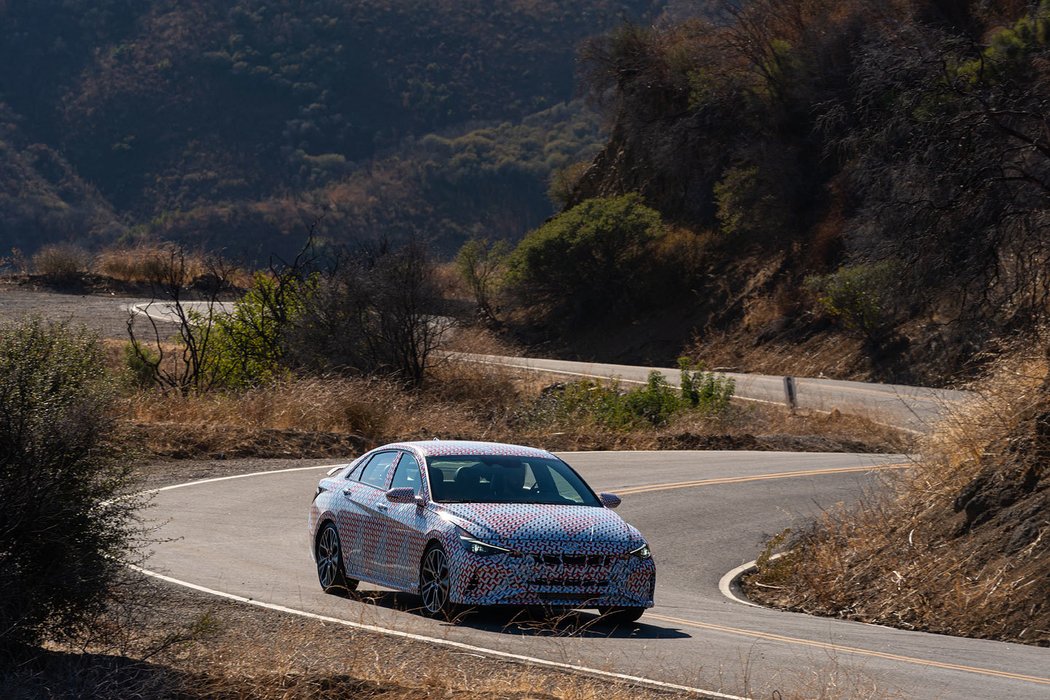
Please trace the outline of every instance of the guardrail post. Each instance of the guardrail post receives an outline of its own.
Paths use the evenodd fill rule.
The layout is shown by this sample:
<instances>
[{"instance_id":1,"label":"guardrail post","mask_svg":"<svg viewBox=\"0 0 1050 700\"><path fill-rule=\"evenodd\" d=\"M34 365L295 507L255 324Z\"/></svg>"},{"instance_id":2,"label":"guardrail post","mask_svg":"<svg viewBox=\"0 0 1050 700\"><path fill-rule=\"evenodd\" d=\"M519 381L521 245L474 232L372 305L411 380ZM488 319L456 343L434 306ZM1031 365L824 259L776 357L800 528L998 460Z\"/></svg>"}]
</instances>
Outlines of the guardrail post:
<instances>
[{"instance_id":1,"label":"guardrail post","mask_svg":"<svg viewBox=\"0 0 1050 700\"><path fill-rule=\"evenodd\" d=\"M785 376L783 379L785 399L785 402L787 406L792 413L796 410L798 406L795 378L791 376Z\"/></svg>"}]
</instances>

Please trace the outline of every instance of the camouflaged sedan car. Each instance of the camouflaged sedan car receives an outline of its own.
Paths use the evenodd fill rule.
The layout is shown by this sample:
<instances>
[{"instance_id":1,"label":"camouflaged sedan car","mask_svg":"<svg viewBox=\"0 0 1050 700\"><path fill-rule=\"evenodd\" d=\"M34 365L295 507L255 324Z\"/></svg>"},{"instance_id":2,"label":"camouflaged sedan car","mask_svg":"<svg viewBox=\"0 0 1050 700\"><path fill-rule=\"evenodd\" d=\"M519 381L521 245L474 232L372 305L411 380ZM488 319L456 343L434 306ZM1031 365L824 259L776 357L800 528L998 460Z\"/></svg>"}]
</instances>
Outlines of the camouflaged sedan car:
<instances>
[{"instance_id":1,"label":"camouflaged sedan car","mask_svg":"<svg viewBox=\"0 0 1050 700\"><path fill-rule=\"evenodd\" d=\"M372 450L348 465L333 469L318 485L309 514L310 537L320 585L327 592L353 591L360 580L420 595L425 613L448 618L461 606L497 605L595 608L615 622L632 622L654 603L655 568L648 545L637 530L611 511L621 502L614 494L596 494L568 464L544 450L502 444L437 440L391 444Z\"/></svg>"}]
</instances>

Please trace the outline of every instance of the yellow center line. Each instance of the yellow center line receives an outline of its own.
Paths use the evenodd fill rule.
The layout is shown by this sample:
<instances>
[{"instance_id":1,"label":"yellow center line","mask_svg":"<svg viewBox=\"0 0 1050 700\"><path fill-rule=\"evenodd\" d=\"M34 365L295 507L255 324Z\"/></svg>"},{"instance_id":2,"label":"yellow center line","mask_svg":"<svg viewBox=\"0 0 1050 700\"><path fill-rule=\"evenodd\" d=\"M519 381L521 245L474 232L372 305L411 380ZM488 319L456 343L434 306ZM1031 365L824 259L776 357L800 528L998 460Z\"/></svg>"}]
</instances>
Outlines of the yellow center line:
<instances>
[{"instance_id":1,"label":"yellow center line","mask_svg":"<svg viewBox=\"0 0 1050 700\"><path fill-rule=\"evenodd\" d=\"M1030 682L1042 685L1050 685L1050 678L1020 674L973 666L937 661L822 642L730 627L663 615L658 613L647 613L646 618L697 628L770 641L807 646L837 652L842 652L948 670L959 671L1015 680Z\"/></svg>"},{"instance_id":2,"label":"yellow center line","mask_svg":"<svg viewBox=\"0 0 1050 700\"><path fill-rule=\"evenodd\" d=\"M774 473L752 476L714 478L690 481L648 485L619 489L615 491L619 496L712 485L742 483L756 481L836 474L906 469L912 466L909 462L874 466L845 467L825 469L815 469Z\"/></svg>"}]
</instances>

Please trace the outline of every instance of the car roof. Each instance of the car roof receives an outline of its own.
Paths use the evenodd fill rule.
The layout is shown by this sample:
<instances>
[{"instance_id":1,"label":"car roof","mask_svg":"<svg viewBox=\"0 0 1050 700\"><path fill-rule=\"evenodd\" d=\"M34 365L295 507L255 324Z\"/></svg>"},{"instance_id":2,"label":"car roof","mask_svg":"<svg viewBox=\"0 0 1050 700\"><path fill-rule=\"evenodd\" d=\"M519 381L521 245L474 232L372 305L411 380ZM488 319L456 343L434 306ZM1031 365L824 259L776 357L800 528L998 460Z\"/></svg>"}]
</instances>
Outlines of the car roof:
<instances>
[{"instance_id":1,"label":"car roof","mask_svg":"<svg viewBox=\"0 0 1050 700\"><path fill-rule=\"evenodd\" d=\"M484 456L488 455L499 456L542 457L547 459L554 456L546 450L524 446L489 442L453 440L436 440L414 441L388 444L378 449L408 448L413 449L427 457L459 455Z\"/></svg>"}]
</instances>

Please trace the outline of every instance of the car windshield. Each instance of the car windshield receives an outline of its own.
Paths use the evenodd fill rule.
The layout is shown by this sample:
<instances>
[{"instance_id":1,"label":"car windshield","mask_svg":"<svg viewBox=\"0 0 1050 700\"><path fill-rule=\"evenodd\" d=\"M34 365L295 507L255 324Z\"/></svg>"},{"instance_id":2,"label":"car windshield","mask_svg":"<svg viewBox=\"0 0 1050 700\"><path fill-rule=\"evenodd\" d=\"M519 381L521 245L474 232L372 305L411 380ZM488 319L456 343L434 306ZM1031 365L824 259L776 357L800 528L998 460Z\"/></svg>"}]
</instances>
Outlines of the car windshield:
<instances>
[{"instance_id":1,"label":"car windshield","mask_svg":"<svg viewBox=\"0 0 1050 700\"><path fill-rule=\"evenodd\" d=\"M512 503L601 506L595 494L569 466L560 460L550 458L479 455L431 457L427 459L428 477L433 500L446 503Z\"/></svg>"}]
</instances>

